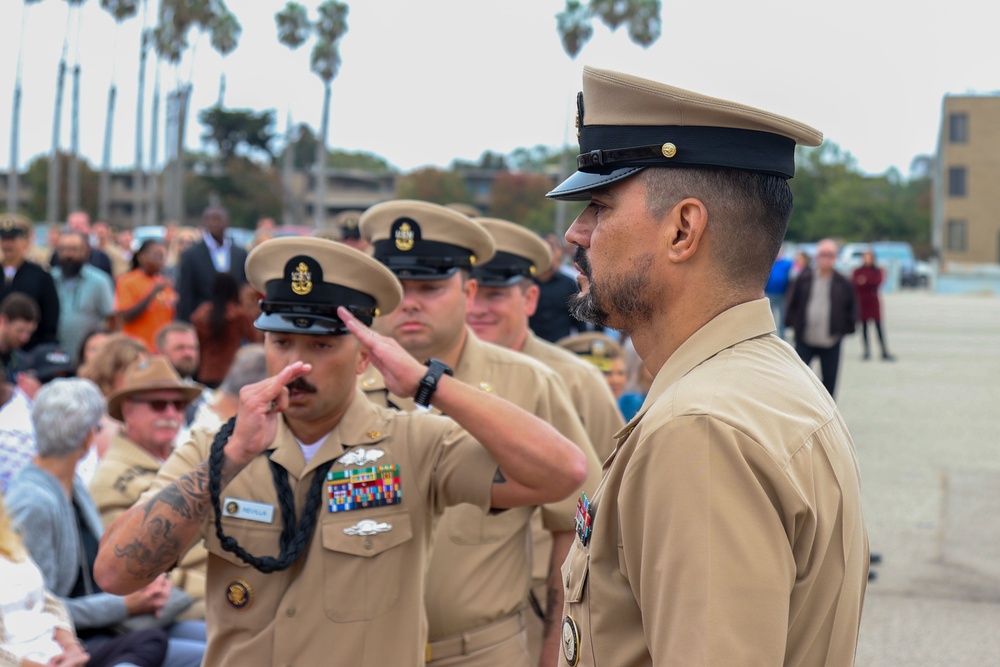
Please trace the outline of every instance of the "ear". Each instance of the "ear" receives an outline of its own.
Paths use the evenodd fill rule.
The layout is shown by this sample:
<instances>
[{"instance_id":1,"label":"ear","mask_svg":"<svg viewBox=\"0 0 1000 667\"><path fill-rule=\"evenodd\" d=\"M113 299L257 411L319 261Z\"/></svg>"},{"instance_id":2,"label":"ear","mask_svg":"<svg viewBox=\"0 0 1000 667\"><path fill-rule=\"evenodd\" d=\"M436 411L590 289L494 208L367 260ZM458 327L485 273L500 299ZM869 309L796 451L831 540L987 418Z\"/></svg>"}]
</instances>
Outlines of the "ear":
<instances>
[{"instance_id":1,"label":"ear","mask_svg":"<svg viewBox=\"0 0 1000 667\"><path fill-rule=\"evenodd\" d=\"M465 305L467 313L472 309L478 288L478 284L474 278L467 278L462 285L462 289L465 294L466 303Z\"/></svg>"},{"instance_id":2,"label":"ear","mask_svg":"<svg viewBox=\"0 0 1000 667\"><path fill-rule=\"evenodd\" d=\"M698 250L708 224L708 212L703 202L695 198L687 198L678 203L666 216L664 232L667 236L668 250L668 258L670 262L679 263L689 261L694 257Z\"/></svg>"},{"instance_id":3,"label":"ear","mask_svg":"<svg viewBox=\"0 0 1000 667\"><path fill-rule=\"evenodd\" d=\"M367 349L360 345L360 342L354 340L359 349L356 366L356 374L359 375L363 374L369 365L370 361L369 353Z\"/></svg>"},{"instance_id":4,"label":"ear","mask_svg":"<svg viewBox=\"0 0 1000 667\"><path fill-rule=\"evenodd\" d=\"M534 315L537 309L539 296L540 296L540 289L537 284L532 283L524 292L524 312L527 317L530 317Z\"/></svg>"}]
</instances>

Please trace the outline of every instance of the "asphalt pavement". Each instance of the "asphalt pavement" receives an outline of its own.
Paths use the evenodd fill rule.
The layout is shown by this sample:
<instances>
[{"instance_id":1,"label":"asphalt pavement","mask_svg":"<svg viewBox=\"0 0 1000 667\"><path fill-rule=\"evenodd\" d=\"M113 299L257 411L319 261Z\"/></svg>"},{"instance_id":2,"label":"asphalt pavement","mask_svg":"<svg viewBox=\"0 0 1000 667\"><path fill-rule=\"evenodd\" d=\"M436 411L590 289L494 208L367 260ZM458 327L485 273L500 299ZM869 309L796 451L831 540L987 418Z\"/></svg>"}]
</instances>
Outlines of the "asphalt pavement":
<instances>
[{"instance_id":1,"label":"asphalt pavement","mask_svg":"<svg viewBox=\"0 0 1000 667\"><path fill-rule=\"evenodd\" d=\"M964 296L935 294L924 290L907 290L883 295L883 321L890 351L897 361L883 361L872 330L872 360L863 362L860 331L844 340L837 400L857 446L862 474L864 508L872 551L882 555L866 598L856 663L857 667L1000 667L1000 298L983 295Z\"/></svg>"}]
</instances>

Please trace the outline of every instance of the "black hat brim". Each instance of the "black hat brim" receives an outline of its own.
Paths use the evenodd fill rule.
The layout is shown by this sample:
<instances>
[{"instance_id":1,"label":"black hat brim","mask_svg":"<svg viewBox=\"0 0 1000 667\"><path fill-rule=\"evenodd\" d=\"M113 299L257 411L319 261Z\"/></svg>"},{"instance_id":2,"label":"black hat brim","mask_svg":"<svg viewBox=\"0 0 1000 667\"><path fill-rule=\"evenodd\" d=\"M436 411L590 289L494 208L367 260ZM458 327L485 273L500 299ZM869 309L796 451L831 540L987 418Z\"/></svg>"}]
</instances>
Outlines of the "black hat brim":
<instances>
[{"instance_id":1,"label":"black hat brim","mask_svg":"<svg viewBox=\"0 0 1000 667\"><path fill-rule=\"evenodd\" d=\"M263 313L254 321L254 326L259 330L266 332L311 335L342 335L350 333L341 320L313 315L293 314Z\"/></svg>"},{"instance_id":2,"label":"black hat brim","mask_svg":"<svg viewBox=\"0 0 1000 667\"><path fill-rule=\"evenodd\" d=\"M546 198L568 201L586 201L590 199L590 192L632 176L646 168L641 166L639 167L628 167L617 169L605 174L584 172L578 171L570 176L558 186L546 194Z\"/></svg>"}]
</instances>

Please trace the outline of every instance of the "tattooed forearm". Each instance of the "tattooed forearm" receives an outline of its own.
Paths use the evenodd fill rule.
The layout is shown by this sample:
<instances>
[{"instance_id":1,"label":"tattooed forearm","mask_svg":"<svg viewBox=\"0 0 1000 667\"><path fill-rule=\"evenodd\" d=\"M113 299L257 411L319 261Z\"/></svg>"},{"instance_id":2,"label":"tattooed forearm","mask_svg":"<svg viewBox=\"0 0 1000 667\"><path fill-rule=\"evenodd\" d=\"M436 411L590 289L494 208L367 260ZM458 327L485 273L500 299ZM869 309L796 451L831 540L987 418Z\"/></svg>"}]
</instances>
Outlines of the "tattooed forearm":
<instances>
[{"instance_id":1,"label":"tattooed forearm","mask_svg":"<svg viewBox=\"0 0 1000 667\"><path fill-rule=\"evenodd\" d=\"M203 462L169 486L165 488L150 501L147 506L144 521L148 521L152 513L157 510L157 504L164 504L183 519L200 521L207 510L209 501L208 480L208 465Z\"/></svg>"}]
</instances>

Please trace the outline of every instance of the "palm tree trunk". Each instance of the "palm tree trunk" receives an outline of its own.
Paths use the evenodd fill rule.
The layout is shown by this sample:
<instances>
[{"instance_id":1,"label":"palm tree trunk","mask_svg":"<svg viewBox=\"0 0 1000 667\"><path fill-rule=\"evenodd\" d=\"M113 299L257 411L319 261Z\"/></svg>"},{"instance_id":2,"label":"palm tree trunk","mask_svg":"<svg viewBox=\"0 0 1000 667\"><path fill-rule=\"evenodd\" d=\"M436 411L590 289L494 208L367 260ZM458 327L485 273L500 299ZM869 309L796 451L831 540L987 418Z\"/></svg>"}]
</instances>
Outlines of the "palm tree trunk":
<instances>
[{"instance_id":1,"label":"palm tree trunk","mask_svg":"<svg viewBox=\"0 0 1000 667\"><path fill-rule=\"evenodd\" d=\"M159 177L157 173L158 147L158 128L160 105L160 71L158 63L157 67L152 100L152 111L150 137L150 161L148 191L147 225L157 225L158 213L158 191Z\"/></svg>"},{"instance_id":2,"label":"palm tree trunk","mask_svg":"<svg viewBox=\"0 0 1000 667\"><path fill-rule=\"evenodd\" d=\"M109 89L108 101L101 173L100 177L99 198L98 218L104 221L108 220L109 214L110 182L111 159L115 104L116 100L116 87L113 82Z\"/></svg>"},{"instance_id":3,"label":"palm tree trunk","mask_svg":"<svg viewBox=\"0 0 1000 667\"><path fill-rule=\"evenodd\" d=\"M59 218L59 193L61 185L60 180L59 153L60 121L66 69L66 62L64 57L60 62L57 83L52 140L48 168L47 186L48 188L47 197L46 220L51 223L57 222Z\"/></svg>"},{"instance_id":4,"label":"palm tree trunk","mask_svg":"<svg viewBox=\"0 0 1000 667\"><path fill-rule=\"evenodd\" d=\"M71 112L71 144L69 166L69 174L68 211L75 211L80 209L80 183L79 160L79 114L80 92L80 65L76 64L73 69L72 107Z\"/></svg>"},{"instance_id":5,"label":"palm tree trunk","mask_svg":"<svg viewBox=\"0 0 1000 667\"><path fill-rule=\"evenodd\" d=\"M16 81L13 101L10 155L10 166L8 174L8 212L18 213L19 189L19 165L18 148L20 111L22 92L20 78Z\"/></svg>"},{"instance_id":6,"label":"palm tree trunk","mask_svg":"<svg viewBox=\"0 0 1000 667\"><path fill-rule=\"evenodd\" d=\"M290 109L287 116L284 154L282 160L283 217L282 221L284 225L292 225L298 223L294 219L294 215L292 207L292 200L293 196L292 189L293 159L293 123Z\"/></svg>"},{"instance_id":7,"label":"palm tree trunk","mask_svg":"<svg viewBox=\"0 0 1000 667\"><path fill-rule=\"evenodd\" d=\"M315 166L316 180L316 201L314 209L314 229L318 230L324 228L326 221L326 178L327 170L326 149L328 136L330 104L331 100L331 81L325 81L323 111L321 126L320 140L316 148Z\"/></svg>"},{"instance_id":8,"label":"palm tree trunk","mask_svg":"<svg viewBox=\"0 0 1000 667\"><path fill-rule=\"evenodd\" d=\"M184 156L184 139L189 102L192 86L188 83L180 88L178 96L176 148L176 159L174 164L175 174L173 195L174 199L175 221L182 225L186 224L184 201L184 175L185 171Z\"/></svg>"},{"instance_id":9,"label":"palm tree trunk","mask_svg":"<svg viewBox=\"0 0 1000 667\"><path fill-rule=\"evenodd\" d=\"M141 226L143 217L143 207L145 199L145 183L143 175L143 127L145 74L148 49L144 15L143 27L140 36L140 58L137 101L136 108L135 161L133 173L133 211L132 222L133 228Z\"/></svg>"}]
</instances>

